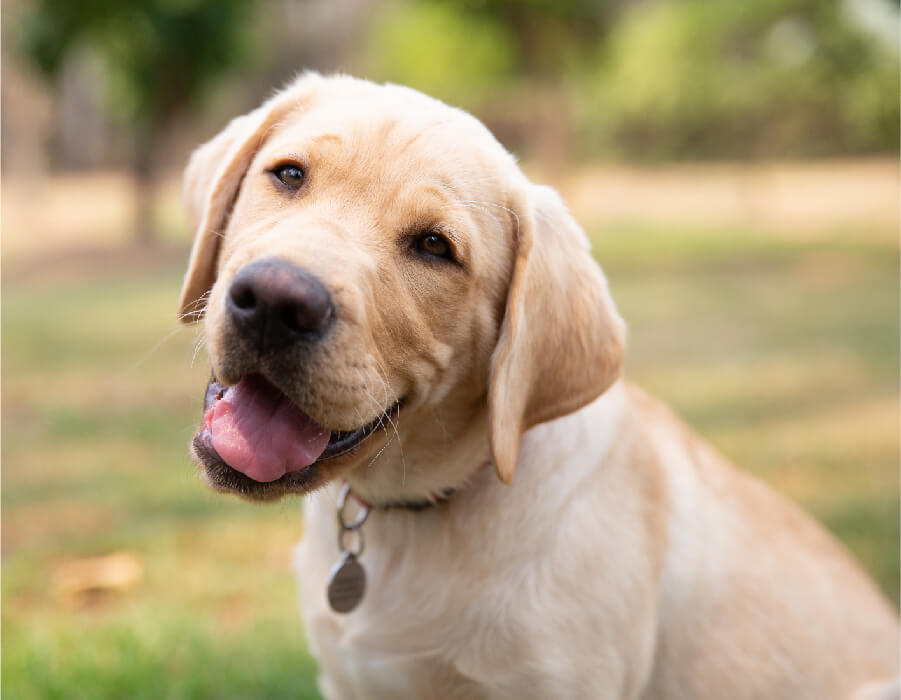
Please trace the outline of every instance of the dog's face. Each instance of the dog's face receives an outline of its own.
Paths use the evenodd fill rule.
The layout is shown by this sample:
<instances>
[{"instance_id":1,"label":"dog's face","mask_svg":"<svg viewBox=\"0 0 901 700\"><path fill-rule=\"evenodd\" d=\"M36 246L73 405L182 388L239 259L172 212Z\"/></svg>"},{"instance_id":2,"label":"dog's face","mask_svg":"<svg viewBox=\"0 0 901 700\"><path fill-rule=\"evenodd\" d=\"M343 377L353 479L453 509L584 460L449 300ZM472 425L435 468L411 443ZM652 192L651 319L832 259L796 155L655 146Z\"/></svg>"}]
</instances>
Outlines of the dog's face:
<instances>
[{"instance_id":1,"label":"dog's face","mask_svg":"<svg viewBox=\"0 0 901 700\"><path fill-rule=\"evenodd\" d=\"M211 486L261 500L310 490L342 475L360 492L377 500L417 499L458 484L490 456L503 479L510 480L522 430L577 408L601 393L618 375L623 328L581 234L554 194L528 184L512 159L481 124L469 116L413 91L344 78L306 76L251 114L237 120L195 154L186 174L187 205L198 232L181 300L187 319L203 314L212 372L202 425L193 442L193 452Z\"/></svg>"}]
</instances>

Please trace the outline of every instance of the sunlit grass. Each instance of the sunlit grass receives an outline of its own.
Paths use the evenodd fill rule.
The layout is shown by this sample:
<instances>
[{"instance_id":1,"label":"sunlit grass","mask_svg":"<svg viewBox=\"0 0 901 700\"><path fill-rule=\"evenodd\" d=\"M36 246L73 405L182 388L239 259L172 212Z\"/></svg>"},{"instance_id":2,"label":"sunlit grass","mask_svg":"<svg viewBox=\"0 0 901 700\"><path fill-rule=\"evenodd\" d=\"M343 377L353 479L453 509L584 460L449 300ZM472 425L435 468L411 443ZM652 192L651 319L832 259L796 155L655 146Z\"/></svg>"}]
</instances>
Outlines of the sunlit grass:
<instances>
[{"instance_id":1,"label":"sunlit grass","mask_svg":"<svg viewBox=\"0 0 901 700\"><path fill-rule=\"evenodd\" d=\"M306 654L289 564L290 549L301 532L296 500L262 508L208 492L187 460L187 444L197 422L208 369L202 351L192 367L195 332L177 327L173 310L182 270L130 274L124 270L100 270L93 279L59 278L3 290L3 690L10 698L315 697L312 662ZM773 235L620 229L592 231L596 250L631 332L627 375L673 405L697 430L733 460L811 510L849 546L894 600L898 598L898 335L897 248L858 241L850 233L825 242L790 242ZM134 588L80 602L61 597L52 582L61 565L72 558L131 551L143 565L144 576Z\"/></svg>"}]
</instances>

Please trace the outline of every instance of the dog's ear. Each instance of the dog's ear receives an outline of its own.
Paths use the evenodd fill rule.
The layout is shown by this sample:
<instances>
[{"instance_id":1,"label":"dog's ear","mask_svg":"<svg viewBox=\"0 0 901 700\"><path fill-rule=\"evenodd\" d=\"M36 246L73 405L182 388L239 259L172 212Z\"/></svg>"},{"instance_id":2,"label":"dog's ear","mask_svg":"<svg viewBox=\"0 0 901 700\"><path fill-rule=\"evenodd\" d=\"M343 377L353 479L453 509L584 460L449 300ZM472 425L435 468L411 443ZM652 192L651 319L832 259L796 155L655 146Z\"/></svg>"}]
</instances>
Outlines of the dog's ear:
<instances>
[{"instance_id":1,"label":"dog's ear","mask_svg":"<svg viewBox=\"0 0 901 700\"><path fill-rule=\"evenodd\" d=\"M205 306L205 296L216 279L219 247L231 212L247 169L270 129L289 111L297 108L309 97L311 85L320 79L313 73L305 75L250 113L233 119L223 131L193 152L185 172L183 189L189 224L195 236L178 306L179 319L188 324L200 320Z\"/></svg>"},{"instance_id":2,"label":"dog's ear","mask_svg":"<svg viewBox=\"0 0 901 700\"><path fill-rule=\"evenodd\" d=\"M515 194L512 208L518 217L515 256L500 337L492 358L489 392L490 438L493 461L500 480L509 484L513 477L522 433L539 423L563 416L591 402L615 382L621 372L626 327L615 307L601 269L591 257L589 241L553 189L529 184Z\"/></svg>"}]
</instances>

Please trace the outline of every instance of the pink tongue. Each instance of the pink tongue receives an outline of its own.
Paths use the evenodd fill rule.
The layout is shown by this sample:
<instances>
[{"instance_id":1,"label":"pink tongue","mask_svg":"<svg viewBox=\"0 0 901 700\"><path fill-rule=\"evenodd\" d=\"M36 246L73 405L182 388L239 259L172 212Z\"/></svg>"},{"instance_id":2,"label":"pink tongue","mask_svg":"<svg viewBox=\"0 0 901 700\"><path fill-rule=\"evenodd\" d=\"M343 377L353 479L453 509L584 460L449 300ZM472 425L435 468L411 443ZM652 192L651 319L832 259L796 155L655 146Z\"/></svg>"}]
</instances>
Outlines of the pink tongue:
<instances>
[{"instance_id":1,"label":"pink tongue","mask_svg":"<svg viewBox=\"0 0 901 700\"><path fill-rule=\"evenodd\" d=\"M258 482L274 481L288 472L299 470L313 463L324 451L329 441L330 432L296 407L282 394L260 377L245 377L236 385L228 389L221 399L213 402L208 409L204 422L209 425L214 449L229 466Z\"/></svg>"}]
</instances>

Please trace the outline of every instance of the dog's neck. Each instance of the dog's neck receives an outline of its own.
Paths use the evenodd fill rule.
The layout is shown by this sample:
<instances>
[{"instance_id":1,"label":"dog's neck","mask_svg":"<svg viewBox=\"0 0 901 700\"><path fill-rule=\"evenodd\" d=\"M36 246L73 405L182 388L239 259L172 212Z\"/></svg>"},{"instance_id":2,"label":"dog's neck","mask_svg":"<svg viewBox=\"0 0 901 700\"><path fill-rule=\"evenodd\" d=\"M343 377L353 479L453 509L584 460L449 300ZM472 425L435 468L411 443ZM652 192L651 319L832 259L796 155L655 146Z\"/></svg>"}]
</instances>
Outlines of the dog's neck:
<instances>
[{"instance_id":1,"label":"dog's neck","mask_svg":"<svg viewBox=\"0 0 901 700\"><path fill-rule=\"evenodd\" d=\"M351 490L350 494L359 504L371 510L398 510L421 511L436 506L448 500L453 496L457 489L450 488L437 493L430 493L427 498L419 500L402 500L373 503L359 496Z\"/></svg>"},{"instance_id":2,"label":"dog's neck","mask_svg":"<svg viewBox=\"0 0 901 700\"><path fill-rule=\"evenodd\" d=\"M475 415L452 417L429 410L401 415L394 436L374 457L348 473L344 477L358 500L372 505L375 509L398 510L399 505L406 510L425 510L436 504L445 502L451 493L453 499L490 462L487 409L482 409Z\"/></svg>"},{"instance_id":3,"label":"dog's neck","mask_svg":"<svg viewBox=\"0 0 901 700\"><path fill-rule=\"evenodd\" d=\"M444 504L455 496L461 489L465 488L466 484L450 487L430 491L426 496L420 498L377 500L378 501L369 500L356 493L351 484L349 494L360 505L371 510L377 510L388 511L392 510L423 511ZM472 471L473 475L492 468L492 462L487 458L481 465Z\"/></svg>"},{"instance_id":4,"label":"dog's neck","mask_svg":"<svg viewBox=\"0 0 901 700\"><path fill-rule=\"evenodd\" d=\"M488 450L487 416L485 420L474 420L454 437L442 441L446 452L436 451L434 444L418 444L415 439L422 434L434 435L435 431L416 424L404 438L403 450L395 443L383 452L375 463L370 463L346 477L356 501L377 511L430 511L443 504L449 505L470 493L469 484L481 483L482 487L495 480L500 487L499 495L507 489L495 479L485 480L484 476L493 469ZM542 425L524 435L520 450L520 462L515 479L520 488L543 490L546 486L547 469L553 467L555 459L550 453L545 457L545 442L552 444L557 454L568 452L577 445L582 452L594 454L598 460L612 447L622 416L625 397L625 385L621 380L590 405L577 412L584 419L577 419L572 415ZM575 473L571 464L567 469L567 483L577 483L583 475ZM555 499L545 494L544 502L548 504ZM586 422L593 426L585 433Z\"/></svg>"}]
</instances>

